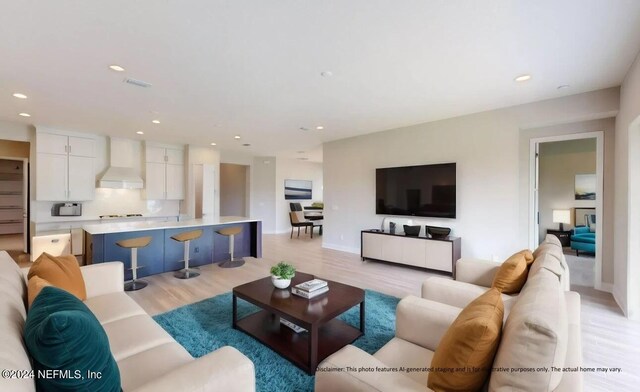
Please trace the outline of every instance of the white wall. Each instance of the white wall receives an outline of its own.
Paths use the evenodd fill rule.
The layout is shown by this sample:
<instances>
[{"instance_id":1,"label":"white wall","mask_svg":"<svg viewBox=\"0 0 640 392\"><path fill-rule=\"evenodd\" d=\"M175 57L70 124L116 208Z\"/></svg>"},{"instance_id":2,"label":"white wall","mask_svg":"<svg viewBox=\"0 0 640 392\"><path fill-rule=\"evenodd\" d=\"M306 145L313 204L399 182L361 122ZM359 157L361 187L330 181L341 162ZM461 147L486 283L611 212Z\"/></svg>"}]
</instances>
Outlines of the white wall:
<instances>
[{"instance_id":1,"label":"white wall","mask_svg":"<svg viewBox=\"0 0 640 392\"><path fill-rule=\"evenodd\" d=\"M618 109L619 89L613 88L470 115L341 140L324 144L324 191L325 213L323 247L359 252L360 242L360 230L379 227L383 216L375 215L375 168L447 162L457 162L457 219L424 219L434 225L452 227L454 235L462 236L462 253L464 257L505 258L514 252L527 247L529 230L528 203L528 153L521 157L519 146L521 129L589 119L612 117ZM521 165L526 174L521 176Z\"/></svg>"},{"instance_id":2,"label":"white wall","mask_svg":"<svg viewBox=\"0 0 640 392\"><path fill-rule=\"evenodd\" d=\"M276 233L276 157L272 156L254 157L251 168L253 175L251 183L251 217L262 220L262 229L264 233Z\"/></svg>"},{"instance_id":3,"label":"white wall","mask_svg":"<svg viewBox=\"0 0 640 392\"><path fill-rule=\"evenodd\" d=\"M276 196L276 231L280 233L289 231L291 228L289 217L290 208L289 202L299 202L304 206L308 206L315 201L323 201L323 163L303 161L295 159L283 157L277 157L276 162L276 178L275 182ZM285 200L284 191L284 183L286 179L301 180L307 180L312 181L312 200Z\"/></svg>"},{"instance_id":4,"label":"white wall","mask_svg":"<svg viewBox=\"0 0 640 392\"><path fill-rule=\"evenodd\" d=\"M615 170L616 174L615 195L615 213L616 217L615 230L615 275L614 296L627 316L634 319L640 319L640 285L638 281L640 274L640 228L637 223L640 219L640 190L638 186L640 182L640 163L637 159L640 148L640 79L640 56L638 56L625 77L620 90L620 110L616 120L616 149Z\"/></svg>"}]
</instances>

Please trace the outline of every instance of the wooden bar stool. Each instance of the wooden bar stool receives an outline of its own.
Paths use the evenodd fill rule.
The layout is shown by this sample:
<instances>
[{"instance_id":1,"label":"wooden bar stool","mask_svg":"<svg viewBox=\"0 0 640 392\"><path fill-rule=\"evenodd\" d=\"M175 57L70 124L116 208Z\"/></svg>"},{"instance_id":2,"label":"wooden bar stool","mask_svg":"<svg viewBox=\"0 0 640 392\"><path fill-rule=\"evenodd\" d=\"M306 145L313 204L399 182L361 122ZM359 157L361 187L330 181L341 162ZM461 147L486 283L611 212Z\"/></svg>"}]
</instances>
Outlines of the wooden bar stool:
<instances>
[{"instance_id":1,"label":"wooden bar stool","mask_svg":"<svg viewBox=\"0 0 640 392\"><path fill-rule=\"evenodd\" d=\"M234 259L234 237L242 232L242 226L238 226L236 227L231 227L222 229L217 231L218 234L229 237L229 250L230 258L229 260L219 264L220 267L225 268L234 268L242 266L245 262L243 258Z\"/></svg>"},{"instance_id":2,"label":"wooden bar stool","mask_svg":"<svg viewBox=\"0 0 640 392\"><path fill-rule=\"evenodd\" d=\"M171 237L173 240L184 243L184 269L181 270L175 273L174 276L181 279L188 279L196 277L200 275L200 273L193 269L189 268L190 245L190 241L201 237L203 230L202 229L179 233Z\"/></svg>"},{"instance_id":3,"label":"wooden bar stool","mask_svg":"<svg viewBox=\"0 0 640 392\"><path fill-rule=\"evenodd\" d=\"M145 267L143 266L138 266L137 261L137 254L138 248L142 248L148 246L152 239L151 235L145 237L141 237L123 240L116 242L117 245L123 248L131 249L131 261L132 281L125 284L124 287L125 291L134 291L142 289L148 285L147 281L137 279L137 269Z\"/></svg>"}]
</instances>

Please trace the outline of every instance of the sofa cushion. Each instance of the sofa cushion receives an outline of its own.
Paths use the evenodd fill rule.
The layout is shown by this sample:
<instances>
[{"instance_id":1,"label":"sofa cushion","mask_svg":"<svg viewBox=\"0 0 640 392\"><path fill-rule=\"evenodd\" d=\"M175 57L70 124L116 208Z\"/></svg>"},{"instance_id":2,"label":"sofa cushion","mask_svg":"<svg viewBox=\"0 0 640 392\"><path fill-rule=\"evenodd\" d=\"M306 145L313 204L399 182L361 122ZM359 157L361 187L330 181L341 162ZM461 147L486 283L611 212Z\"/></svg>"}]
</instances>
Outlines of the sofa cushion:
<instances>
[{"instance_id":1,"label":"sofa cushion","mask_svg":"<svg viewBox=\"0 0 640 392\"><path fill-rule=\"evenodd\" d=\"M394 337L384 346L374 354L374 357L382 362L386 365L393 368L425 368L430 366L434 353L433 351L427 349L397 337ZM422 385L426 386L428 381L429 372L423 371L405 371L403 373Z\"/></svg>"},{"instance_id":2,"label":"sofa cushion","mask_svg":"<svg viewBox=\"0 0 640 392\"><path fill-rule=\"evenodd\" d=\"M496 289L492 288L465 307L443 336L435 352L430 366L436 369L428 377L428 387L436 391L476 391L482 387L490 373L492 363L499 343L503 321L504 307L500 292Z\"/></svg>"},{"instance_id":3,"label":"sofa cushion","mask_svg":"<svg viewBox=\"0 0 640 392\"><path fill-rule=\"evenodd\" d=\"M158 346L176 341L148 315L137 315L103 324L104 329L109 337L109 341L114 358L119 362L126 358Z\"/></svg>"},{"instance_id":4,"label":"sofa cushion","mask_svg":"<svg viewBox=\"0 0 640 392\"><path fill-rule=\"evenodd\" d=\"M31 369L31 363L25 346L22 337L26 314L25 302L26 296L26 287L24 279L19 267L7 252L0 250L0 308L0 355L0 368L4 369L25 370ZM25 378L0 378L0 391L30 392L35 391L34 379Z\"/></svg>"},{"instance_id":5,"label":"sofa cushion","mask_svg":"<svg viewBox=\"0 0 640 392\"><path fill-rule=\"evenodd\" d=\"M518 252L509 257L500 267L496 273L492 284L492 288L495 288L503 294L516 294L521 290L527 280L528 270L528 259L533 259L530 252L528 250Z\"/></svg>"},{"instance_id":6,"label":"sofa cushion","mask_svg":"<svg viewBox=\"0 0 640 392\"><path fill-rule=\"evenodd\" d=\"M31 267L28 274L29 280L34 276L38 276L47 281L52 285L67 291L81 300L86 300L86 291L84 281L77 260L74 255L57 256L53 256L47 253L42 253Z\"/></svg>"},{"instance_id":7,"label":"sofa cushion","mask_svg":"<svg viewBox=\"0 0 640 392\"><path fill-rule=\"evenodd\" d=\"M87 298L84 302L96 317L102 325L115 321L137 315L146 315L146 312L129 296L122 292L115 293L107 294L95 297Z\"/></svg>"},{"instance_id":8,"label":"sofa cushion","mask_svg":"<svg viewBox=\"0 0 640 392\"><path fill-rule=\"evenodd\" d=\"M34 362L35 371L44 371L57 370L70 373L68 376L45 378L41 377L35 378L38 391L74 391L78 390L97 391L120 391L120 377L117 365L110 351L108 338L98 321L88 308L73 295L59 288L49 286L43 288L40 294L36 297L28 314L25 326L24 339ZM90 371L100 374L100 378L88 376Z\"/></svg>"},{"instance_id":9,"label":"sofa cushion","mask_svg":"<svg viewBox=\"0 0 640 392\"><path fill-rule=\"evenodd\" d=\"M120 370L123 391L132 391L187 363L194 361L191 356L181 345L175 342L163 344L136 354L126 358L118 362L118 366Z\"/></svg>"},{"instance_id":10,"label":"sofa cushion","mask_svg":"<svg viewBox=\"0 0 640 392\"><path fill-rule=\"evenodd\" d=\"M512 368L535 369L544 367L550 370L552 366L560 368L564 366L567 348L568 336L567 310L564 292L557 275L545 268L541 268L536 274L530 277L512 308L503 328L503 335L493 364L494 368ZM552 391L557 387L562 377L562 372L543 372L539 371L521 372L496 371L492 373L489 385L489 391L511 391L515 390Z\"/></svg>"}]
</instances>

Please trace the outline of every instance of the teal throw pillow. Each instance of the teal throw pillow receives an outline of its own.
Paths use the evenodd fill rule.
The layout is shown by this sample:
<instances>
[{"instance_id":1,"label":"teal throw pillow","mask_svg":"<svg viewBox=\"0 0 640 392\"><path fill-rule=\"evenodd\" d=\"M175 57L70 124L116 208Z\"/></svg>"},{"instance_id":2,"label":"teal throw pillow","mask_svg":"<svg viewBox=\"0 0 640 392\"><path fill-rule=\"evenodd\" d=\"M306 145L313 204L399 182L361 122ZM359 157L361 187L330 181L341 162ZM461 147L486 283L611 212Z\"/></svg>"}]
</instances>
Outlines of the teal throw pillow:
<instances>
[{"instance_id":1,"label":"teal throw pillow","mask_svg":"<svg viewBox=\"0 0 640 392\"><path fill-rule=\"evenodd\" d=\"M24 339L29 352L33 359L37 391L67 391L116 392L121 391L121 386L119 370L110 350L108 338L100 323L83 302L73 295L59 288L51 286L43 288L34 301L28 313L24 331Z\"/></svg>"}]
</instances>

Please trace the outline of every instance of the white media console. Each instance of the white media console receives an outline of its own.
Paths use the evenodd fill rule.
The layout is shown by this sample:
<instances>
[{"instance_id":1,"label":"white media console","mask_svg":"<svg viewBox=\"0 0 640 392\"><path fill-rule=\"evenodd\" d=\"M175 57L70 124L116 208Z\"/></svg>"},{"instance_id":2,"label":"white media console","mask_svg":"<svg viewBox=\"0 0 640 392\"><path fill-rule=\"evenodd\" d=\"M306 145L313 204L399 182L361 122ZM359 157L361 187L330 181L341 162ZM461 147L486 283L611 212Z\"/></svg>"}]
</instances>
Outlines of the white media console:
<instances>
[{"instance_id":1,"label":"white media console","mask_svg":"<svg viewBox=\"0 0 640 392\"><path fill-rule=\"evenodd\" d=\"M363 261L367 259L384 261L397 263L446 272L450 273L455 279L455 263L461 256L461 238L448 236L442 239L429 238L422 236L416 237L394 234L387 232L368 230L362 230L361 235L361 257Z\"/></svg>"}]
</instances>

